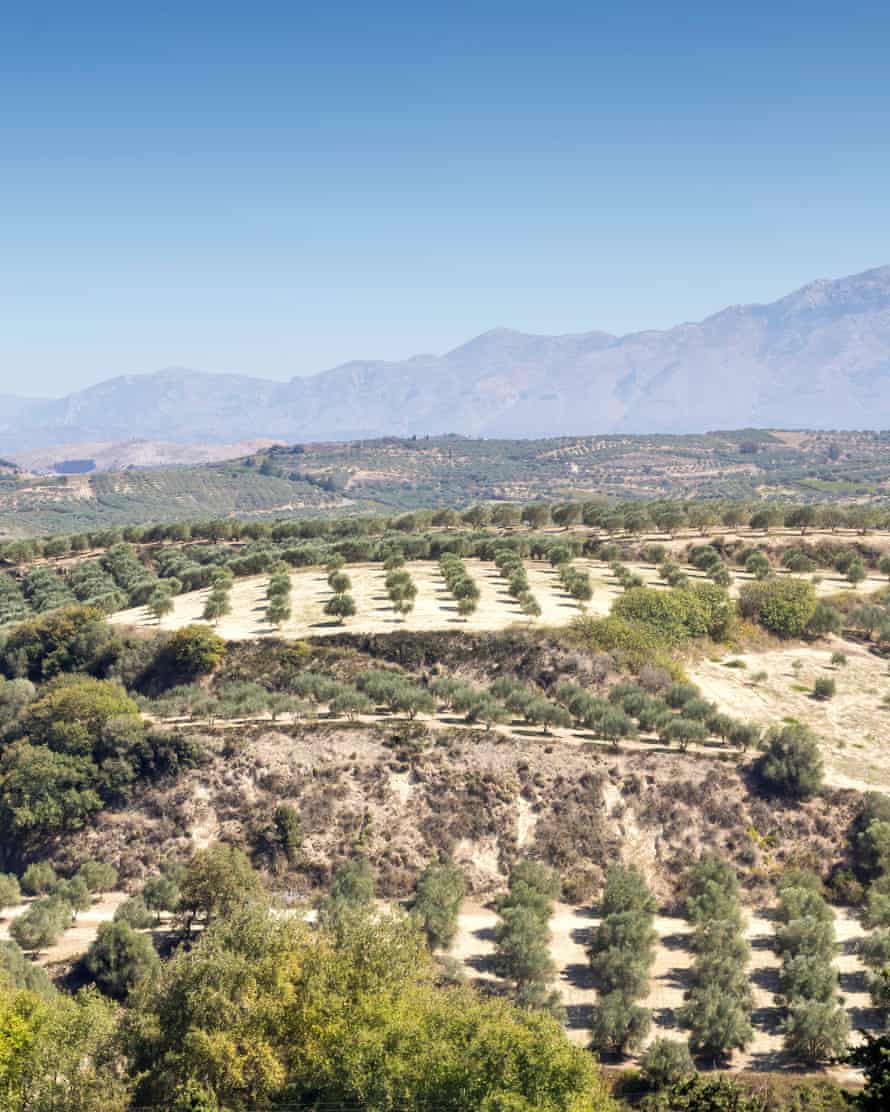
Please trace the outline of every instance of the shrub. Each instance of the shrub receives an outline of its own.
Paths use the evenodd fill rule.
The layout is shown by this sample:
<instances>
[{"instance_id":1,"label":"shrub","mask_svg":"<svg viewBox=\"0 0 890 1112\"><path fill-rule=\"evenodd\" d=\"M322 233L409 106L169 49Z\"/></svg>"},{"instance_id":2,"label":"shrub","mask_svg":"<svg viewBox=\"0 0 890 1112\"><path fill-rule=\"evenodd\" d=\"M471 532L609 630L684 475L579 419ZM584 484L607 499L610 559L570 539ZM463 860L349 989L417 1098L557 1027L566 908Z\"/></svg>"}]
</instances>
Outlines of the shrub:
<instances>
[{"instance_id":1,"label":"shrub","mask_svg":"<svg viewBox=\"0 0 890 1112\"><path fill-rule=\"evenodd\" d=\"M817 741L807 727L796 723L773 728L769 731L763 744L763 754L755 764L755 772L764 788L770 793L788 796L794 799L807 800L818 794L821 790L823 774L823 765Z\"/></svg>"},{"instance_id":2,"label":"shrub","mask_svg":"<svg viewBox=\"0 0 890 1112\"><path fill-rule=\"evenodd\" d=\"M129 718L141 723L138 707L121 686L111 681L82 676L52 685L43 695L30 704L22 720L22 731L27 734L32 745L45 745L58 752L81 756L89 754L102 735L103 730L112 719Z\"/></svg>"},{"instance_id":3,"label":"shrub","mask_svg":"<svg viewBox=\"0 0 890 1112\"><path fill-rule=\"evenodd\" d=\"M77 875L83 879L89 892L108 892L115 888L118 881L118 872L111 864L94 860L88 860L81 865Z\"/></svg>"},{"instance_id":4,"label":"shrub","mask_svg":"<svg viewBox=\"0 0 890 1112\"><path fill-rule=\"evenodd\" d=\"M830 677L820 677L815 680L813 688L813 696L818 700L827 700L832 698L836 692L836 684L834 679Z\"/></svg>"},{"instance_id":5,"label":"shrub","mask_svg":"<svg viewBox=\"0 0 890 1112\"><path fill-rule=\"evenodd\" d=\"M687 1043L665 1038L658 1038L649 1046L641 1061L641 1070L646 1081L653 1089L662 1089L695 1072L694 1066Z\"/></svg>"},{"instance_id":6,"label":"shrub","mask_svg":"<svg viewBox=\"0 0 890 1112\"><path fill-rule=\"evenodd\" d=\"M139 930L151 926L154 921L155 917L146 904L143 896L137 895L129 898L119 905L114 914L114 920L125 923L135 930Z\"/></svg>"},{"instance_id":7,"label":"shrub","mask_svg":"<svg viewBox=\"0 0 890 1112\"><path fill-rule=\"evenodd\" d=\"M617 667L637 672L646 667L670 670L673 665L671 654L673 646L651 626L637 621L630 621L613 614L605 619L579 618L572 623L566 636L567 641L580 643L591 649L610 654Z\"/></svg>"},{"instance_id":8,"label":"shrub","mask_svg":"<svg viewBox=\"0 0 890 1112\"><path fill-rule=\"evenodd\" d=\"M206 626L188 625L174 632L166 642L162 654L164 667L176 678L176 683L192 683L197 677L213 672L223 660L226 650L225 641Z\"/></svg>"},{"instance_id":9,"label":"shrub","mask_svg":"<svg viewBox=\"0 0 890 1112\"><path fill-rule=\"evenodd\" d=\"M151 976L158 970L160 962L149 937L136 932L129 923L121 919L100 925L96 938L90 946L83 959L83 967L101 990L114 998L124 1000L140 981Z\"/></svg>"},{"instance_id":10,"label":"shrub","mask_svg":"<svg viewBox=\"0 0 890 1112\"><path fill-rule=\"evenodd\" d=\"M29 865L24 871L21 883L23 891L28 895L33 896L46 895L54 889L58 881L56 871L49 862L43 861Z\"/></svg>"},{"instance_id":11,"label":"shrub","mask_svg":"<svg viewBox=\"0 0 890 1112\"><path fill-rule=\"evenodd\" d=\"M666 591L643 587L630 589L617 599L611 610L615 617L652 627L658 636L670 644L680 644L689 637L709 636L719 639L726 635L732 623L732 607L726 592L715 585L701 584L692 587Z\"/></svg>"},{"instance_id":12,"label":"shrub","mask_svg":"<svg viewBox=\"0 0 890 1112\"><path fill-rule=\"evenodd\" d=\"M21 891L19 881L17 877L11 874L0 874L0 914L2 914L3 910L18 905L21 900Z\"/></svg>"},{"instance_id":13,"label":"shrub","mask_svg":"<svg viewBox=\"0 0 890 1112\"><path fill-rule=\"evenodd\" d=\"M106 623L104 612L94 607L76 605L64 607L16 626L9 634L0 652L0 668L9 677L24 676L34 681L43 681L61 673L74 672L94 673L103 671L111 663L117 642L117 633Z\"/></svg>"},{"instance_id":14,"label":"shrub","mask_svg":"<svg viewBox=\"0 0 890 1112\"><path fill-rule=\"evenodd\" d=\"M783 638L799 637L804 633L816 610L816 595L812 584L800 580L784 578L775 578L758 582L745 584L741 588L738 605L740 615L755 621L769 631Z\"/></svg>"},{"instance_id":15,"label":"shrub","mask_svg":"<svg viewBox=\"0 0 890 1112\"><path fill-rule=\"evenodd\" d=\"M16 840L22 847L42 842L48 835L81 827L90 815L101 808L101 800L95 788L96 767L88 757L76 757L54 752L44 746L33 746L22 740L7 747L0 755L0 830L3 836Z\"/></svg>"}]
</instances>

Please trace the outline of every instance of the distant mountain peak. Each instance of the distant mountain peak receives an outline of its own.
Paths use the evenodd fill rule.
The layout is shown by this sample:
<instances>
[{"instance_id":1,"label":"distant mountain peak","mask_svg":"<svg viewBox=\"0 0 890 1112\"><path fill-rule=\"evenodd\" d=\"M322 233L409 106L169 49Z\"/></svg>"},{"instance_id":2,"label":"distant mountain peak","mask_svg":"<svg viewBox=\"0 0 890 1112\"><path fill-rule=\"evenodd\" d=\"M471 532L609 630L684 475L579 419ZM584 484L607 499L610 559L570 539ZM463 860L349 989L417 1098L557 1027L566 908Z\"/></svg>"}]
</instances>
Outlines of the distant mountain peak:
<instances>
[{"instance_id":1,"label":"distant mountain peak","mask_svg":"<svg viewBox=\"0 0 890 1112\"><path fill-rule=\"evenodd\" d=\"M119 442L134 438L177 443L221 443L260 438L297 441L344 440L390 435L436 433L513 437L616 432L688 432L741 427L890 427L890 264L836 280L818 279L769 304L733 305L700 321L617 337L597 330L549 337L500 326L486 331L442 355L416 355L402 361L357 360L315 375L280 383L240 374L217 374L174 366L146 374L118 376L58 400L0 397L0 456L66 443Z\"/></svg>"}]
</instances>

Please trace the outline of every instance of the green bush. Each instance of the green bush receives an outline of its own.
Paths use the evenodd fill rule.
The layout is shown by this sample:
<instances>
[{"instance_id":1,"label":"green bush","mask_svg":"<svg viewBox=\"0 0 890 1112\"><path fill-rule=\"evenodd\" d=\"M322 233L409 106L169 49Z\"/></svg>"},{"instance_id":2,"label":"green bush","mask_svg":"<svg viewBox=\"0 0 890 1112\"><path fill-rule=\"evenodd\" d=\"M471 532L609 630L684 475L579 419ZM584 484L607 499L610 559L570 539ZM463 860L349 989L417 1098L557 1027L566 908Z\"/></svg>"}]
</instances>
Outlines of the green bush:
<instances>
[{"instance_id":1,"label":"green bush","mask_svg":"<svg viewBox=\"0 0 890 1112\"><path fill-rule=\"evenodd\" d=\"M740 616L753 620L769 631L783 638L801 637L816 612L817 601L813 585L798 579L778 578L744 584L741 588L738 605Z\"/></svg>"},{"instance_id":2,"label":"green bush","mask_svg":"<svg viewBox=\"0 0 890 1112\"><path fill-rule=\"evenodd\" d=\"M687 1043L665 1038L657 1038L647 1049L641 1060L641 1071L648 1084L654 1089L662 1089L695 1072L693 1063Z\"/></svg>"},{"instance_id":3,"label":"green bush","mask_svg":"<svg viewBox=\"0 0 890 1112\"><path fill-rule=\"evenodd\" d=\"M704 636L707 632L707 621L703 608L698 605L696 596L689 587L675 587L668 591L660 591L653 588L633 589L617 600L613 606L613 611L620 616L636 620L653 626L659 634L674 644L678 644L690 637ZM629 598L631 605L625 604Z\"/></svg>"},{"instance_id":4,"label":"green bush","mask_svg":"<svg viewBox=\"0 0 890 1112\"><path fill-rule=\"evenodd\" d=\"M615 660L618 667L637 673L649 666L661 667L668 671L676 671L672 656L673 644L658 633L653 626L641 622L628 620L613 614L606 618L596 619L588 617L576 619L562 636L570 643L579 643L592 650L610 654Z\"/></svg>"},{"instance_id":5,"label":"green bush","mask_svg":"<svg viewBox=\"0 0 890 1112\"><path fill-rule=\"evenodd\" d=\"M830 677L820 677L815 680L813 688L813 695L817 700L824 701L833 698L836 692L836 683L834 679Z\"/></svg>"},{"instance_id":6,"label":"green bush","mask_svg":"<svg viewBox=\"0 0 890 1112\"><path fill-rule=\"evenodd\" d=\"M55 870L49 862L43 861L29 865L23 873L21 883L23 891L28 895L33 896L45 895L51 892L59 881Z\"/></svg>"},{"instance_id":7,"label":"green bush","mask_svg":"<svg viewBox=\"0 0 890 1112\"><path fill-rule=\"evenodd\" d=\"M817 740L808 728L796 723L770 729L764 741L762 755L755 764L755 772L764 788L771 793L799 800L810 799L821 791L823 775L823 764Z\"/></svg>"},{"instance_id":8,"label":"green bush","mask_svg":"<svg viewBox=\"0 0 890 1112\"><path fill-rule=\"evenodd\" d=\"M73 914L68 903L53 896L45 896L37 900L12 922L10 929L11 938L25 951L34 951L44 949L55 944L61 935L71 925Z\"/></svg>"},{"instance_id":9,"label":"green bush","mask_svg":"<svg viewBox=\"0 0 890 1112\"><path fill-rule=\"evenodd\" d=\"M10 631L0 652L0 668L7 677L24 676L36 682L43 681L59 674L72 672L101 673L111 665L117 644L117 633L106 623L104 612L94 607L71 605L19 624Z\"/></svg>"},{"instance_id":10,"label":"green bush","mask_svg":"<svg viewBox=\"0 0 890 1112\"><path fill-rule=\"evenodd\" d=\"M141 724L138 707L121 686L111 681L87 677L73 678L52 685L28 707L22 720L22 730L33 745L45 745L58 752L79 756L91 755L106 726L112 719L129 718Z\"/></svg>"},{"instance_id":11,"label":"green bush","mask_svg":"<svg viewBox=\"0 0 890 1112\"><path fill-rule=\"evenodd\" d=\"M117 908L114 915L114 921L126 923L135 930L139 930L150 927L155 922L155 917L146 904L143 896L137 895L129 898L122 902Z\"/></svg>"},{"instance_id":12,"label":"green bush","mask_svg":"<svg viewBox=\"0 0 890 1112\"><path fill-rule=\"evenodd\" d=\"M114 998L122 1000L144 979L149 978L159 969L160 961L149 937L139 933L125 920L120 919L109 923L100 924L96 938L83 958L84 969L101 990Z\"/></svg>"},{"instance_id":13,"label":"green bush","mask_svg":"<svg viewBox=\"0 0 890 1112\"><path fill-rule=\"evenodd\" d=\"M224 640L205 626L197 625L187 625L174 632L167 641L163 651L163 664L175 678L177 684L190 683L200 676L206 675L214 671L223 660L226 649Z\"/></svg>"},{"instance_id":14,"label":"green bush","mask_svg":"<svg viewBox=\"0 0 890 1112\"><path fill-rule=\"evenodd\" d=\"M94 860L88 860L81 865L77 875L83 879L90 892L107 892L112 890L116 887L118 880L117 870L110 864Z\"/></svg>"}]
</instances>

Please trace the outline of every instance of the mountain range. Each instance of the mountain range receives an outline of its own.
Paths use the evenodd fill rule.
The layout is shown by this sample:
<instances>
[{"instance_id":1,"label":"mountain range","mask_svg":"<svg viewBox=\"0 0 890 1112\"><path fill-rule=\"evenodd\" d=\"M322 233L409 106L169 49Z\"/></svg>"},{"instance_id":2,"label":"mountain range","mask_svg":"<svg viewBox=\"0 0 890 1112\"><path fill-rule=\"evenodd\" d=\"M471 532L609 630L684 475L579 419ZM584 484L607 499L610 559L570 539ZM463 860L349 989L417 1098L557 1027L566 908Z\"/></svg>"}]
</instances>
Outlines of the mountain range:
<instances>
[{"instance_id":1,"label":"mountain range","mask_svg":"<svg viewBox=\"0 0 890 1112\"><path fill-rule=\"evenodd\" d=\"M818 280L775 302L730 307L699 322L616 337L600 331L555 336L533 335L498 327L443 355L419 355L404 361L354 361L321 373L280 382L245 375L208 373L178 368L113 378L58 399L40 400L0 394L0 457L61 444L127 441L136 438L181 443L217 443L259 438L293 441L355 440L379 436L448 433L503 438L626 432L692 432L735 427L877 428L890 424L890 265L839 280Z\"/></svg>"}]
</instances>

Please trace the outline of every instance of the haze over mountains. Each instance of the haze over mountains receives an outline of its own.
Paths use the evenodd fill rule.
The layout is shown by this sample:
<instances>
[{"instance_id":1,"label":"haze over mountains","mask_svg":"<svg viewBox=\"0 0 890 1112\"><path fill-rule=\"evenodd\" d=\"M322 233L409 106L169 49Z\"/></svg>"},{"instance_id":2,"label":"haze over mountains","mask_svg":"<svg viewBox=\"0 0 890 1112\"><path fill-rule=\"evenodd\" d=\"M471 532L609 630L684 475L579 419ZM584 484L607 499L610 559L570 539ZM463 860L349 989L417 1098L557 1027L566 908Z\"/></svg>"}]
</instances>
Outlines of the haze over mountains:
<instances>
[{"instance_id":1,"label":"haze over mountains","mask_svg":"<svg viewBox=\"0 0 890 1112\"><path fill-rule=\"evenodd\" d=\"M730 307L700 322L618 337L599 332L540 337L498 327L441 356L421 355L401 362L355 361L312 376L280 382L232 374L214 374L174 368L151 374L113 378L55 401L0 395L0 456L61 444L120 441L138 438L186 443L222 443L262 437L291 441L345 440L387 435L454 433L478 436L515 437L623 432L686 432L745 427L878 428L890 424L890 265L842 279L816 281L773 303Z\"/></svg>"}]
</instances>

